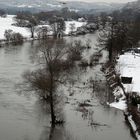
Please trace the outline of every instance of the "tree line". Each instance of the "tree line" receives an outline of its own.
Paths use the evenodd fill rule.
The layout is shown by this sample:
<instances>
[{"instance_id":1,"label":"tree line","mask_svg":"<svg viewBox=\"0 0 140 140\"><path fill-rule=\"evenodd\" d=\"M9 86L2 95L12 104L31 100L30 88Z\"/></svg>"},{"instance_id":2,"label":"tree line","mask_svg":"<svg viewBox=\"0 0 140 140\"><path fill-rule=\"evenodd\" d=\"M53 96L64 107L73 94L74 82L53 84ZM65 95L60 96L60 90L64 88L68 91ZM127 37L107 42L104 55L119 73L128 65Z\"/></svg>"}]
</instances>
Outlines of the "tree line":
<instances>
[{"instance_id":1,"label":"tree line","mask_svg":"<svg viewBox=\"0 0 140 140\"><path fill-rule=\"evenodd\" d=\"M110 14L102 13L101 13L98 21L99 23L99 40L98 38L99 44L100 46L104 46L109 52L109 61L112 62L118 54L119 54L124 50L128 48L134 48L139 46L140 36L140 13L138 12L134 12L132 17L130 16L129 15L131 10L126 12L126 10L121 10L123 11L115 11Z\"/></svg>"}]
</instances>

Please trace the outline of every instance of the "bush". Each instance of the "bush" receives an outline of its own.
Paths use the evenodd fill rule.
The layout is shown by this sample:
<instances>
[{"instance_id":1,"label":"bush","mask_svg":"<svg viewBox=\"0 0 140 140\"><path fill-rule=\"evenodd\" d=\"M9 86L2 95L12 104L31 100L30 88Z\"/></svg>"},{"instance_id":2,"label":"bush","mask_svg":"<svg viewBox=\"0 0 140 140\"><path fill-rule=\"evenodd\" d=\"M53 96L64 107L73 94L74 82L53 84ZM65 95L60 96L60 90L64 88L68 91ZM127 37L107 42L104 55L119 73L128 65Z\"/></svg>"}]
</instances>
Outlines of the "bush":
<instances>
[{"instance_id":1,"label":"bush","mask_svg":"<svg viewBox=\"0 0 140 140\"><path fill-rule=\"evenodd\" d=\"M22 35L23 34L13 32L13 30L12 30L8 29L10 30L5 30L4 36L5 36L7 43L10 43L11 42L16 45L18 44L22 44L23 43L23 39L24 39Z\"/></svg>"},{"instance_id":2,"label":"bush","mask_svg":"<svg viewBox=\"0 0 140 140\"><path fill-rule=\"evenodd\" d=\"M16 45L18 44L22 44L23 42L23 38L22 34L18 33L13 33L11 38L12 42Z\"/></svg>"},{"instance_id":3,"label":"bush","mask_svg":"<svg viewBox=\"0 0 140 140\"><path fill-rule=\"evenodd\" d=\"M11 40L11 38L13 31L10 29L6 30L5 30L4 36L5 36L7 42L10 42Z\"/></svg>"}]
</instances>

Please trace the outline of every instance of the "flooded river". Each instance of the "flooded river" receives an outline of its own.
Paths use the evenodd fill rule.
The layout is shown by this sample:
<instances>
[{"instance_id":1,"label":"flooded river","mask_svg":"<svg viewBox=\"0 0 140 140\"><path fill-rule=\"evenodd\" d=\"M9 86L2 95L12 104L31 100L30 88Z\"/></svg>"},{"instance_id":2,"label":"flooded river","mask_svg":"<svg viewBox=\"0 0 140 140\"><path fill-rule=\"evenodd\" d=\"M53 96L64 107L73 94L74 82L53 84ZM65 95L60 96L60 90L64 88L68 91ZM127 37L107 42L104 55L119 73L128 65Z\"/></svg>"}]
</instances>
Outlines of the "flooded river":
<instances>
[{"instance_id":1,"label":"flooded river","mask_svg":"<svg viewBox=\"0 0 140 140\"><path fill-rule=\"evenodd\" d=\"M92 91L90 88L82 87L86 89L78 89L71 87L70 90L74 90L75 94L73 96L67 97L67 102L63 108L63 114L65 118L66 122L63 126L57 126L54 131L50 129L50 117L48 113L43 109L42 105L36 96L28 91L24 91L23 95L22 91L19 87L23 80L22 76L24 71L33 69L37 66L32 61L31 57L33 53L37 53L38 50L36 45L31 43L32 42L27 42L20 46L6 46L0 49L0 140L64 140L134 140L130 133L130 130L124 119L123 112L113 108L110 108L103 103L107 101L106 100L108 91L106 85L105 78L100 70L100 65L98 65L94 68L89 68L85 71L77 72L76 75L78 77L81 84L77 83L81 87L85 81L88 86L88 79L92 78L94 81L96 77L96 80L100 82L96 85L99 90ZM66 40L70 41L74 39L78 39L85 40L89 38L93 47L92 49L96 48L95 44L96 36L94 35L87 35L76 38L71 38L67 37ZM89 107L78 107L77 103L84 100L88 100L93 105ZM90 52L86 52L84 57L88 58L87 54ZM49 135L52 134L52 137ZM94 125L99 124L101 125Z\"/></svg>"}]
</instances>

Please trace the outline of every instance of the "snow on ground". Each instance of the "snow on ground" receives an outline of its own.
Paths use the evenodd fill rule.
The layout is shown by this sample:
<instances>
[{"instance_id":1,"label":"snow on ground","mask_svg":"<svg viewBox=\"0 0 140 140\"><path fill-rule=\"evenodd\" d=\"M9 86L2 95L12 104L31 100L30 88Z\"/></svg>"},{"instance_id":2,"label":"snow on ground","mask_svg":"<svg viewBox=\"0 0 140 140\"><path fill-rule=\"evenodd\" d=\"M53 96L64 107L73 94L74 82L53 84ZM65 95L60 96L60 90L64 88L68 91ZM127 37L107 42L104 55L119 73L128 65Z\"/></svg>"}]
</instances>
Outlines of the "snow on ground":
<instances>
[{"instance_id":1,"label":"snow on ground","mask_svg":"<svg viewBox=\"0 0 140 140\"><path fill-rule=\"evenodd\" d=\"M137 92L140 96L140 85L139 87L140 80L139 76L140 72L140 56L139 54L135 54L130 52L131 53L126 53L122 55L120 55L117 66L116 67L117 73L121 75L119 76L128 77L133 77L132 84L123 84L124 88L125 88L125 92ZM113 93L115 97L118 96L120 95L118 94L122 94L123 96L124 97L120 98L118 102L111 103L110 106L121 109L121 110L125 110L127 106L126 106L124 94L122 90L117 90L119 91L115 90L117 91L114 90L114 93Z\"/></svg>"},{"instance_id":2,"label":"snow on ground","mask_svg":"<svg viewBox=\"0 0 140 140\"><path fill-rule=\"evenodd\" d=\"M82 22L74 21L67 21L65 22L66 24L66 29L65 34L69 34L71 30L70 31L71 24L74 24L75 28L74 32L75 31L76 31L78 27L80 27L86 24L86 22Z\"/></svg>"},{"instance_id":3,"label":"snow on ground","mask_svg":"<svg viewBox=\"0 0 140 140\"><path fill-rule=\"evenodd\" d=\"M4 34L5 30L11 29L12 30L17 33L17 32L21 33L24 37L30 38L31 35L30 34L29 30L26 28L22 27L18 27L11 25L16 22L14 20L14 15L7 15L7 17L5 18L0 17L0 39L4 39ZM73 31L76 31L78 27L80 27L86 24L86 22L70 21L66 21L66 29L64 33L67 35L70 33L70 28L71 24L74 24L75 26L75 30Z\"/></svg>"},{"instance_id":4,"label":"snow on ground","mask_svg":"<svg viewBox=\"0 0 140 140\"><path fill-rule=\"evenodd\" d=\"M121 76L128 77L133 77L132 82L134 84L124 84L124 85L126 92L132 91L133 92L137 92L140 96L140 85L139 87L140 81L139 75L140 73L140 55L131 53L126 53L123 55L121 55L118 61L118 68L117 68L119 73L120 73Z\"/></svg>"},{"instance_id":5,"label":"snow on ground","mask_svg":"<svg viewBox=\"0 0 140 140\"><path fill-rule=\"evenodd\" d=\"M127 108L126 101L122 101L122 100L118 102L114 102L110 104L110 106L121 110L125 110Z\"/></svg>"},{"instance_id":6,"label":"snow on ground","mask_svg":"<svg viewBox=\"0 0 140 140\"><path fill-rule=\"evenodd\" d=\"M119 72L120 76L129 77L133 77L132 84L123 84L124 88L125 88L125 92L128 93L134 92L138 93L139 96L140 94L140 85L139 87L140 80L139 76L140 72L140 55L138 54L130 53L126 53L122 55L120 55L116 69L118 74ZM122 89L115 89L113 93L115 97L122 95L123 95L119 100L118 102L111 103L110 106L121 109L121 110L125 110L127 106L125 100L125 96Z\"/></svg>"},{"instance_id":7,"label":"snow on ground","mask_svg":"<svg viewBox=\"0 0 140 140\"><path fill-rule=\"evenodd\" d=\"M115 88L113 92L113 94L115 97L115 99L116 101L110 104L108 104L112 107L122 110L126 110L127 107L125 97L124 92L121 87L119 87L119 86Z\"/></svg>"},{"instance_id":8,"label":"snow on ground","mask_svg":"<svg viewBox=\"0 0 140 140\"><path fill-rule=\"evenodd\" d=\"M29 8L33 8L34 6L29 5L31 6L27 5L22 4L24 5L19 5L16 7L21 8L25 8L25 7Z\"/></svg>"},{"instance_id":9,"label":"snow on ground","mask_svg":"<svg viewBox=\"0 0 140 140\"><path fill-rule=\"evenodd\" d=\"M49 4L48 2L47 6L49 6L53 8L57 7L60 8L63 6L61 5Z\"/></svg>"}]
</instances>

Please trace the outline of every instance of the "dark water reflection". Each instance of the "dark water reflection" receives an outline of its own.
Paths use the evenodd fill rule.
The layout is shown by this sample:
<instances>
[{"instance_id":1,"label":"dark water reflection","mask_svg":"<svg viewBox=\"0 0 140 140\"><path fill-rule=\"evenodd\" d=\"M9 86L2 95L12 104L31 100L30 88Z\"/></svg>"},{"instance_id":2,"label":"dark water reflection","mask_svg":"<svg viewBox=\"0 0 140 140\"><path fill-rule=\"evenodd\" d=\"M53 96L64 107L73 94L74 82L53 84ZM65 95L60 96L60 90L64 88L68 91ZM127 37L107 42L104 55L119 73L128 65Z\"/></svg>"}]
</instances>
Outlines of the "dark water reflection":
<instances>
[{"instance_id":1,"label":"dark water reflection","mask_svg":"<svg viewBox=\"0 0 140 140\"><path fill-rule=\"evenodd\" d=\"M22 74L27 70L34 70L37 66L33 61L39 50L36 42L32 43L28 42L20 46L11 46L0 48L0 140L94 140L133 140L128 127L125 123L124 118L122 112L115 109L104 106L104 104L110 97L107 95L108 91L106 87L105 79L103 78L103 74L99 71L100 65L92 69L88 69L85 71L76 71L74 78L79 77L80 82L79 86L84 85L81 83L87 82L85 88L87 89L84 91L94 98L92 100L93 106L88 108L81 108L77 110L77 103L79 96L75 95L74 97L68 98L68 102L66 104L63 108L63 113L66 123L62 126L58 126L54 129L50 128L50 118L47 107L44 103L37 99L35 95L28 92L24 91L24 94L19 94L21 91L17 85L23 81ZM87 40L89 37L94 50L95 46L96 40L96 35L86 35L86 36L74 38L66 38L67 42L72 40L75 39ZM98 82L94 86L94 90L91 85L94 84L87 81L87 77ZM90 122L94 122L102 124L106 124L106 126L92 126ZM84 92L82 90L76 92ZM86 80L81 80L81 78ZM30 94L30 96L26 95ZM105 100L104 95L106 98Z\"/></svg>"}]
</instances>

